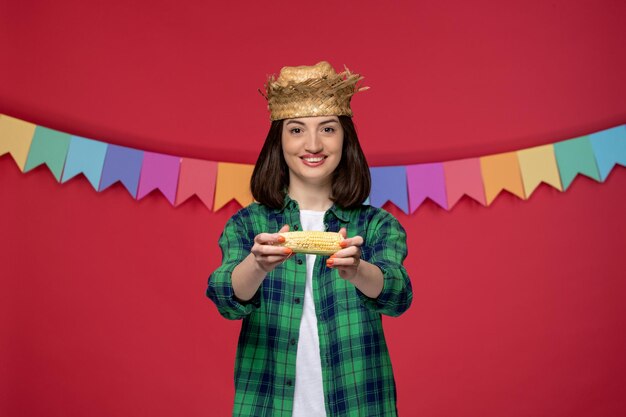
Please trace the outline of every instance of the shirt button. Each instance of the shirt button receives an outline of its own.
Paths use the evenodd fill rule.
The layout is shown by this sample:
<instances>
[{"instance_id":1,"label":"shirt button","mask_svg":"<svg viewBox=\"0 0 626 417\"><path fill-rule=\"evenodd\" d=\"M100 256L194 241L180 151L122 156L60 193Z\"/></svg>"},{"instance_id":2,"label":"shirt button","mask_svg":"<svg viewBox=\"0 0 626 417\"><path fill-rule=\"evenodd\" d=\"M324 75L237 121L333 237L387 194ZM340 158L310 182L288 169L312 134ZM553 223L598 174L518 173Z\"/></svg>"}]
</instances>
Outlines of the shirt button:
<instances>
[{"instance_id":1,"label":"shirt button","mask_svg":"<svg viewBox=\"0 0 626 417\"><path fill-rule=\"evenodd\" d=\"M298 265L302 265L303 263L304 262L300 259L299 259L296 261Z\"/></svg>"},{"instance_id":2,"label":"shirt button","mask_svg":"<svg viewBox=\"0 0 626 417\"><path fill-rule=\"evenodd\" d=\"M294 230L299 230L299 226L298 225L294 225Z\"/></svg>"},{"instance_id":3,"label":"shirt button","mask_svg":"<svg viewBox=\"0 0 626 417\"><path fill-rule=\"evenodd\" d=\"M290 340L290 344L292 345L295 345L296 344L296 340L297 339L293 338Z\"/></svg>"},{"instance_id":4,"label":"shirt button","mask_svg":"<svg viewBox=\"0 0 626 417\"><path fill-rule=\"evenodd\" d=\"M300 304L300 300L301 301L299 297L296 297L294 300L295 304Z\"/></svg>"},{"instance_id":5,"label":"shirt button","mask_svg":"<svg viewBox=\"0 0 626 417\"><path fill-rule=\"evenodd\" d=\"M286 381L286 385L290 387L292 386L292 380L289 379Z\"/></svg>"}]
</instances>

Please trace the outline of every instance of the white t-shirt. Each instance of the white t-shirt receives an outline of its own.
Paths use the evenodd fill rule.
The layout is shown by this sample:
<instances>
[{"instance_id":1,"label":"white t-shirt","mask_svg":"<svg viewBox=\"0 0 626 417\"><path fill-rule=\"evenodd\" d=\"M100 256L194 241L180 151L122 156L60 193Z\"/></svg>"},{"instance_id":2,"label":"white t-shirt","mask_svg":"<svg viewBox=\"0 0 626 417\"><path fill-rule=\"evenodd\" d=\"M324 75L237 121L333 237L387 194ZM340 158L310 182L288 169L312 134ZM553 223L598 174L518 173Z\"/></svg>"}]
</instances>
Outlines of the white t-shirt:
<instances>
[{"instance_id":1,"label":"white t-shirt","mask_svg":"<svg viewBox=\"0 0 626 417\"><path fill-rule=\"evenodd\" d=\"M307 271L303 307L303 313L300 325L296 362L296 370L293 417L326 417L319 340L315 307L313 298L312 277L316 255L306 254L306 267ZM301 225L303 231L324 231L324 212L307 210L300 210Z\"/></svg>"}]
</instances>

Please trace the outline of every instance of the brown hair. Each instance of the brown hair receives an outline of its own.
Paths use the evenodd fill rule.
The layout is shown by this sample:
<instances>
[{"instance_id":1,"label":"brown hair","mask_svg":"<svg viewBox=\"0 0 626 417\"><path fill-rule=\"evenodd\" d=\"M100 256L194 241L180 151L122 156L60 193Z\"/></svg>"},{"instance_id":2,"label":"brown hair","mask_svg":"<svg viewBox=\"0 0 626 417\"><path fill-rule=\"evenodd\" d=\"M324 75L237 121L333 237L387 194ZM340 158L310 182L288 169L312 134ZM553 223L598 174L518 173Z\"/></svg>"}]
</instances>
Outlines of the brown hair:
<instances>
[{"instance_id":1,"label":"brown hair","mask_svg":"<svg viewBox=\"0 0 626 417\"><path fill-rule=\"evenodd\" d=\"M338 205L344 208L350 208L358 206L364 202L369 195L371 187L371 181L369 169L365 156L360 146L356 130L351 118L347 116L338 116L341 125L344 133L344 137L341 160L333 173L331 199ZM282 208L289 183L289 170L283 156L282 143L282 134L283 120L277 120L272 122L264 144L255 165L251 180L251 189L254 199L260 203L273 208Z\"/></svg>"}]
</instances>

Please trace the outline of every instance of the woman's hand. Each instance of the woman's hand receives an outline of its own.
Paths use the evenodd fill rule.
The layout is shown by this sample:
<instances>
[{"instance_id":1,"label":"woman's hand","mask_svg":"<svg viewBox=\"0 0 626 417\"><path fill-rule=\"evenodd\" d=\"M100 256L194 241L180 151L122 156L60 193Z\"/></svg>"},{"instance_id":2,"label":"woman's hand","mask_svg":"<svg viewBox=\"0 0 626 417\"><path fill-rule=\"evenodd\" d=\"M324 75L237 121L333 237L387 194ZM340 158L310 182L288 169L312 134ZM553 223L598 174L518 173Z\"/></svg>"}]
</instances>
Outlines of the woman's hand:
<instances>
[{"instance_id":1,"label":"woman's hand","mask_svg":"<svg viewBox=\"0 0 626 417\"><path fill-rule=\"evenodd\" d=\"M340 277L349 281L350 281L357 276L359 267L361 263L361 247L363 243L363 238L360 236L355 236L348 239L346 237L346 228L341 228L339 232L344 238L340 245L344 248L332 255L326 262L327 267L335 268L338 270Z\"/></svg>"},{"instance_id":2,"label":"woman's hand","mask_svg":"<svg viewBox=\"0 0 626 417\"><path fill-rule=\"evenodd\" d=\"M285 241L285 239L277 233L289 232L289 225L284 225L278 232L273 234L267 233L261 233L255 236L254 240L254 244L251 250L253 256L257 267L264 272L268 273L274 269L277 265L281 263L292 254L292 250L288 248L279 246L273 246L277 243L281 243Z\"/></svg>"}]
</instances>

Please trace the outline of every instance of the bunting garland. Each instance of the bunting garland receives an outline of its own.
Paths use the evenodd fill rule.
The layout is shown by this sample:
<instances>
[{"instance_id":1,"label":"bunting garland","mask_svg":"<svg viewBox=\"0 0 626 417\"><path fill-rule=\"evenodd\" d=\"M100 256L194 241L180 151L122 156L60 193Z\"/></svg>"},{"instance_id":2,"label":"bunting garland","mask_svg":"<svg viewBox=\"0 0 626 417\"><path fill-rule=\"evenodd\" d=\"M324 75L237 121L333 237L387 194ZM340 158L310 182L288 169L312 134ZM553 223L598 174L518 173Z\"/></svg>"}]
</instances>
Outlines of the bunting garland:
<instances>
[{"instance_id":1,"label":"bunting garland","mask_svg":"<svg viewBox=\"0 0 626 417\"><path fill-rule=\"evenodd\" d=\"M406 213L413 213L428 199L449 211L465 195L485 206L490 205L504 189L522 199L528 199L542 182L564 192L579 173L602 183L616 165L626 166L626 124L584 136L541 146L510 152L473 158L442 162L371 168L372 187L368 203L379 208L389 201ZM25 173L44 163L61 184L82 173L98 193L119 181L124 185L133 198L140 199L158 189L173 206L178 206L195 194L209 210L216 211L235 199L242 207L253 201L249 186L253 165L202 160L143 151L67 134L4 115L0 115L0 155L10 154L21 171Z\"/></svg>"}]
</instances>

